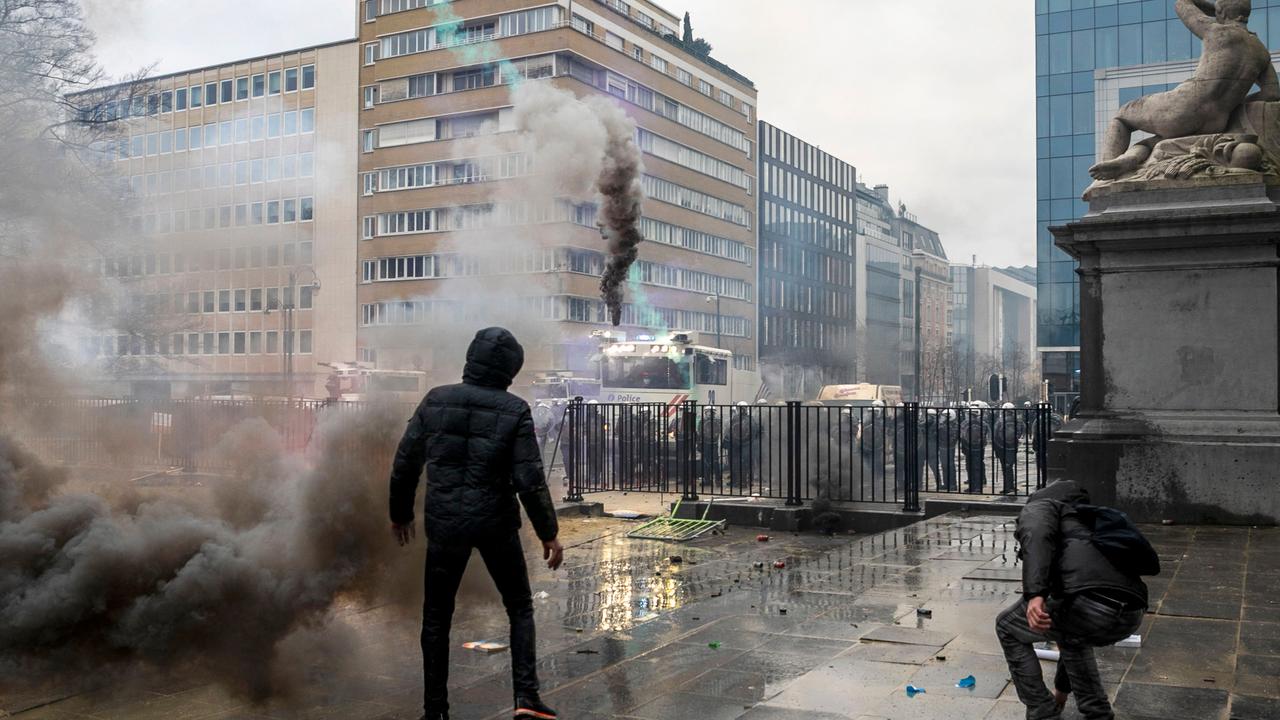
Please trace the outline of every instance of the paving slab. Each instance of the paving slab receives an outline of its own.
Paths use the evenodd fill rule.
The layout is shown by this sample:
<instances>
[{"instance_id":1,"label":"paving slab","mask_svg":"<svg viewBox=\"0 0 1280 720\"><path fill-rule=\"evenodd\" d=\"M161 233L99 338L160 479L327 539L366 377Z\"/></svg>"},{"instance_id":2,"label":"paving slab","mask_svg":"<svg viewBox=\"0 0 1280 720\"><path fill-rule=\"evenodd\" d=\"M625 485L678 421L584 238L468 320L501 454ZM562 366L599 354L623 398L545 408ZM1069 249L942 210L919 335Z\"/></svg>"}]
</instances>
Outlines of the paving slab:
<instances>
[{"instance_id":1,"label":"paving slab","mask_svg":"<svg viewBox=\"0 0 1280 720\"><path fill-rule=\"evenodd\" d=\"M553 574L530 561L534 590L549 593L535 606L544 697L567 718L833 720L1013 719L1026 716L1013 691L993 628L996 615L1018 597L1021 577L1010 518L942 516L883 534L829 538L785 533L758 544L755 529L736 528L686 544L631 540L620 535L628 524L607 518L564 518L562 529L575 546L566 569ZM1276 530L1144 526L1162 556L1165 574L1148 582L1153 604L1142 626L1142 649L1098 648L1098 665L1121 720L1280 719L1280 533ZM109 692L5 687L0 677L0 709L22 720L144 720L163 717L191 720L416 719L422 691L415 619L384 608L342 609L361 654L358 667L319 657L297 702L253 705L202 678L181 672L145 674ZM453 650L450 683L454 720L499 720L509 717L510 657ZM496 599L460 603L453 632L458 641L505 636L506 617ZM926 687L927 693L909 699L903 689L908 682ZM973 691L953 687L969 673L978 680ZM1051 677L1056 664L1044 662L1045 676ZM1063 720L1079 718L1070 704ZM773 559L785 559L786 568L773 569Z\"/></svg>"}]
</instances>

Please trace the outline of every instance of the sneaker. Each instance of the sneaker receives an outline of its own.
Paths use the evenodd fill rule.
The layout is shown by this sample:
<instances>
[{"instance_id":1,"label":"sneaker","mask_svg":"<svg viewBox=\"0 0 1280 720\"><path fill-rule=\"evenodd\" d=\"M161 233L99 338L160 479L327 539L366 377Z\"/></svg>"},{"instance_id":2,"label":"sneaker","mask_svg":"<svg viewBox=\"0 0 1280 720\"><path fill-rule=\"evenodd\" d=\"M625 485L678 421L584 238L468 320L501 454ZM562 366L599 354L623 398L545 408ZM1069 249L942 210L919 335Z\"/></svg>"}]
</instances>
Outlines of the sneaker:
<instances>
[{"instance_id":1,"label":"sneaker","mask_svg":"<svg viewBox=\"0 0 1280 720\"><path fill-rule=\"evenodd\" d=\"M542 720L557 720L558 716L555 710L548 707L536 695L516 697L514 715L515 720L525 719Z\"/></svg>"}]
</instances>

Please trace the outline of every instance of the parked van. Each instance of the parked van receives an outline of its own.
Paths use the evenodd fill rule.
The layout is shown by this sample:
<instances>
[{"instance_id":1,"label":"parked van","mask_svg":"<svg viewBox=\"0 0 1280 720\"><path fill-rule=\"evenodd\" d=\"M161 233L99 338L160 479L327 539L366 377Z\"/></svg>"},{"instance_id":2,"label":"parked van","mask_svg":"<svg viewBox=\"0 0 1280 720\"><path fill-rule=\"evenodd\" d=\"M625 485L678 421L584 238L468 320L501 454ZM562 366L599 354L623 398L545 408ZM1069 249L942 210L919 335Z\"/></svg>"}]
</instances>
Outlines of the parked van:
<instances>
[{"instance_id":1,"label":"parked van","mask_svg":"<svg viewBox=\"0 0 1280 720\"><path fill-rule=\"evenodd\" d=\"M861 383L844 385L831 385L823 387L818 396L818 401L826 405L870 406L877 400L883 401L885 405L893 406L902 403L902 390L900 386Z\"/></svg>"}]
</instances>

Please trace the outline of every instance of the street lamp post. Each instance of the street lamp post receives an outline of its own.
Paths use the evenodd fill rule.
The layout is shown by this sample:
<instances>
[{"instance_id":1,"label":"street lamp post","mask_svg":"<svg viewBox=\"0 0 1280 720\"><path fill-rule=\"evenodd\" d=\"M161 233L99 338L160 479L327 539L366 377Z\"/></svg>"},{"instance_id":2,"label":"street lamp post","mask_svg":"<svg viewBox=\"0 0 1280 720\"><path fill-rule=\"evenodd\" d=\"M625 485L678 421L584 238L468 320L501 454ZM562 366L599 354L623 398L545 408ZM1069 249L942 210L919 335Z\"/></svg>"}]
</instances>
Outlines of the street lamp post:
<instances>
[{"instance_id":1,"label":"street lamp post","mask_svg":"<svg viewBox=\"0 0 1280 720\"><path fill-rule=\"evenodd\" d=\"M922 360L922 344L921 331L922 327L921 308L922 289L921 285L922 275L922 267L916 266L915 271L915 356L916 401L920 402L922 398L922 378L921 374Z\"/></svg>"},{"instance_id":2,"label":"street lamp post","mask_svg":"<svg viewBox=\"0 0 1280 720\"><path fill-rule=\"evenodd\" d=\"M295 320L294 313L297 308L298 276L299 268L294 268L289 271L288 293L284 303L279 307L283 315L283 338L282 373L285 379L287 400L291 403L294 396L294 386ZM312 294L318 293L320 289L320 282L314 270L308 266L300 269L310 273L312 280L309 286L312 290ZM276 308L268 307L264 309L264 314L269 314L271 310Z\"/></svg>"},{"instance_id":3,"label":"street lamp post","mask_svg":"<svg viewBox=\"0 0 1280 720\"><path fill-rule=\"evenodd\" d=\"M722 326L721 303L721 296L718 291L713 295L706 296L706 302L710 303L714 301L716 310L716 323L717 349L723 349Z\"/></svg>"}]
</instances>

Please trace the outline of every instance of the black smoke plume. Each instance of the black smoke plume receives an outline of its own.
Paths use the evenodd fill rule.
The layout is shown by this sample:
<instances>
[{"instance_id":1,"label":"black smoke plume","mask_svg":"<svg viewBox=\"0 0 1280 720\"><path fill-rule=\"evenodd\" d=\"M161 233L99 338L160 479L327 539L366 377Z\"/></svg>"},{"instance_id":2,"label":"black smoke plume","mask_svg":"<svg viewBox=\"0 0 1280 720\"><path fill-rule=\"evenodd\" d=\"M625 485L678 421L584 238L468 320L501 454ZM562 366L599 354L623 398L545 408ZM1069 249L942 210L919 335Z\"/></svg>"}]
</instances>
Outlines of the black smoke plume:
<instances>
[{"instance_id":1,"label":"black smoke plume","mask_svg":"<svg viewBox=\"0 0 1280 720\"><path fill-rule=\"evenodd\" d=\"M640 180L643 167L639 149L636 144L634 124L616 108L614 113L602 114L601 119L609 130L604 166L599 179L598 188L603 200L600 210L600 222L607 244L609 256L601 284L602 298L609 310L611 322L615 326L620 326L625 283L631 267L638 257L638 248L643 239L639 226L644 196Z\"/></svg>"}]
</instances>

